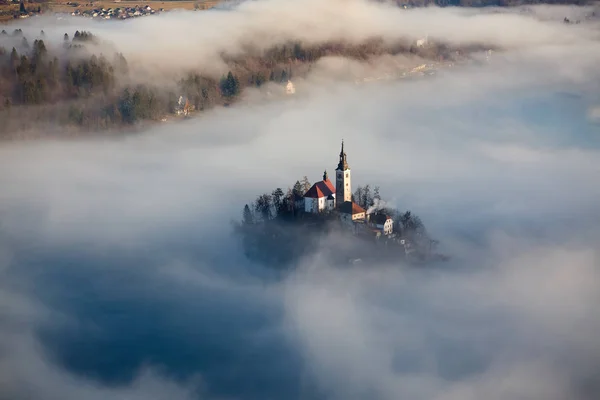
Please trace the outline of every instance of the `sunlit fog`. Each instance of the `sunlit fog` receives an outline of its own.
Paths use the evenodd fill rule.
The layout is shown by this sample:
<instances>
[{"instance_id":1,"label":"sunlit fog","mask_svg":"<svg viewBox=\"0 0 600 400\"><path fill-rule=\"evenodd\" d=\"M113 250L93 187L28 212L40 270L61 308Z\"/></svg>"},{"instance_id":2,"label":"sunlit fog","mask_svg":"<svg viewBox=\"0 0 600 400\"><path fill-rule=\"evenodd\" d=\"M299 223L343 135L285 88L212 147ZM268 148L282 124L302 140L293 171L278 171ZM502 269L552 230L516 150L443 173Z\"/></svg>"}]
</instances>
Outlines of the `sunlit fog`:
<instances>
[{"instance_id":1,"label":"sunlit fog","mask_svg":"<svg viewBox=\"0 0 600 400\"><path fill-rule=\"evenodd\" d=\"M600 129L600 10L597 6L439 7L405 8L394 3L359 0L256 0L195 11L178 10L122 20L102 20L77 15L45 13L7 23L0 38L3 69L0 90L0 368L0 399L233 399L592 400L600 398ZM360 203L355 188L376 187L382 200L361 205L370 209L410 211L423 225L441 260L413 263L403 256L377 258L378 247L366 247L334 229L320 234L299 230L284 241L306 241L302 252L290 254L277 238L268 236L258 250L247 249L261 230L244 230L248 220L275 219L276 212L260 211L260 194L293 193L305 177L334 215L343 207L335 177L351 170L351 204ZM277 228L292 231L310 207L289 204L295 219ZM393 245L408 240L395 213ZM325 171L337 198L326 194Z\"/></svg>"}]
</instances>

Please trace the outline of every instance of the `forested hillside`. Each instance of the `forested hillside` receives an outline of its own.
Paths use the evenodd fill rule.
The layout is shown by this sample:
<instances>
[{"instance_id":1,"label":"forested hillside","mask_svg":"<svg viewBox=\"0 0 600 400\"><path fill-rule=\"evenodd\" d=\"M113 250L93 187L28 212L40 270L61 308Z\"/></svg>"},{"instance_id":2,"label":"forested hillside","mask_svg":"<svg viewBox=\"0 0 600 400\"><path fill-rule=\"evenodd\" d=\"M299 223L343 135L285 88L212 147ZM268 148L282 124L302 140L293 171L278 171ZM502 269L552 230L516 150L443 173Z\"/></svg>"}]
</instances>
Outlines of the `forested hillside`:
<instances>
[{"instance_id":1,"label":"forested hillside","mask_svg":"<svg viewBox=\"0 0 600 400\"><path fill-rule=\"evenodd\" d=\"M184 71L168 85L157 86L151 82L132 85L134 72L123 54L95 54L86 46L98 40L91 32L64 33L61 46L50 46L45 43L53 38L47 38L43 31L34 37L26 37L20 29L9 33L4 30L0 35L0 90L0 116L4 122L0 129L3 138L44 135L53 130L64 134L122 128L146 120L159 120L175 113L180 96L188 99L192 108L199 111L234 102L246 87L259 87L268 82L282 83L293 77L305 75L314 63L323 57L332 55L361 60L384 54L414 54L427 59L438 60L451 58L454 50L442 45L433 45L419 49L407 42L398 42L391 46L375 39L356 46L339 43L327 43L317 46L305 46L300 43L292 43L272 48L264 52L248 51L242 56L222 55L230 70L219 78L204 74L202 70Z\"/></svg>"}]
</instances>

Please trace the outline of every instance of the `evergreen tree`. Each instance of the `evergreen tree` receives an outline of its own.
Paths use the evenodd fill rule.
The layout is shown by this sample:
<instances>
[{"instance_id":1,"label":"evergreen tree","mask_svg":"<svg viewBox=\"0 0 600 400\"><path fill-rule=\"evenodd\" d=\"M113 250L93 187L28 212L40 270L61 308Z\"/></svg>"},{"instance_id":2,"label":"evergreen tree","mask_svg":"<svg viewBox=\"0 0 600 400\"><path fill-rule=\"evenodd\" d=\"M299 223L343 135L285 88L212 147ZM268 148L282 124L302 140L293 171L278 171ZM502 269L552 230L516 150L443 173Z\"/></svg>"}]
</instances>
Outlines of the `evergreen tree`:
<instances>
[{"instance_id":1,"label":"evergreen tree","mask_svg":"<svg viewBox=\"0 0 600 400\"><path fill-rule=\"evenodd\" d=\"M255 209L262 217L263 221L269 220L271 216L272 199L270 195L265 193L265 194L259 196L256 201L255 205Z\"/></svg>"},{"instance_id":2,"label":"evergreen tree","mask_svg":"<svg viewBox=\"0 0 600 400\"><path fill-rule=\"evenodd\" d=\"M128 64L126 59L123 55L122 53L117 53L115 59L115 65L118 72L123 73L127 73L128 71Z\"/></svg>"},{"instance_id":3,"label":"evergreen tree","mask_svg":"<svg viewBox=\"0 0 600 400\"><path fill-rule=\"evenodd\" d=\"M20 13L23 14L27 14L27 11L25 7L24 0L22 0L20 3Z\"/></svg>"},{"instance_id":4,"label":"evergreen tree","mask_svg":"<svg viewBox=\"0 0 600 400\"><path fill-rule=\"evenodd\" d=\"M243 214L243 221L244 225L250 225L254 223L254 220L252 212L248 204L247 203L244 207Z\"/></svg>"},{"instance_id":5,"label":"evergreen tree","mask_svg":"<svg viewBox=\"0 0 600 400\"><path fill-rule=\"evenodd\" d=\"M231 71L229 71L226 77L221 78L220 87L221 91L224 97L229 98L235 97L239 92L240 88L238 79L233 75Z\"/></svg>"},{"instance_id":6,"label":"evergreen tree","mask_svg":"<svg viewBox=\"0 0 600 400\"><path fill-rule=\"evenodd\" d=\"M283 198L284 194L282 189L280 188L276 188L272 193L273 206L274 206L276 214L278 216L282 209Z\"/></svg>"},{"instance_id":7,"label":"evergreen tree","mask_svg":"<svg viewBox=\"0 0 600 400\"><path fill-rule=\"evenodd\" d=\"M15 48L13 46L10 57L10 62L13 69L16 69L19 64L19 57L18 53Z\"/></svg>"},{"instance_id":8,"label":"evergreen tree","mask_svg":"<svg viewBox=\"0 0 600 400\"><path fill-rule=\"evenodd\" d=\"M33 52L33 59L36 64L44 62L47 54L47 50L43 41L44 40L36 40L34 41Z\"/></svg>"}]
</instances>

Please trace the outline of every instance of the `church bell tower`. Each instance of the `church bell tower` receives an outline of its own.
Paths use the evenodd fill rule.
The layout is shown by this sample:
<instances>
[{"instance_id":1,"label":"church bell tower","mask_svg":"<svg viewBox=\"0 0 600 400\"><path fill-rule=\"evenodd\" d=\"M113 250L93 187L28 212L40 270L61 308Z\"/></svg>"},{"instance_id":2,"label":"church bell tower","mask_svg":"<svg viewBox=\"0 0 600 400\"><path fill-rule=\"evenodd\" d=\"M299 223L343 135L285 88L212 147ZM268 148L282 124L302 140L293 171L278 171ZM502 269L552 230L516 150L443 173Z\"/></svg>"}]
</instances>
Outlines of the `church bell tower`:
<instances>
[{"instance_id":1,"label":"church bell tower","mask_svg":"<svg viewBox=\"0 0 600 400\"><path fill-rule=\"evenodd\" d=\"M348 201L352 201L351 182L351 171L348 165L346 155L344 151L344 144L342 140L341 151L339 157L339 161L338 165L336 169L336 208L341 206L344 202Z\"/></svg>"}]
</instances>

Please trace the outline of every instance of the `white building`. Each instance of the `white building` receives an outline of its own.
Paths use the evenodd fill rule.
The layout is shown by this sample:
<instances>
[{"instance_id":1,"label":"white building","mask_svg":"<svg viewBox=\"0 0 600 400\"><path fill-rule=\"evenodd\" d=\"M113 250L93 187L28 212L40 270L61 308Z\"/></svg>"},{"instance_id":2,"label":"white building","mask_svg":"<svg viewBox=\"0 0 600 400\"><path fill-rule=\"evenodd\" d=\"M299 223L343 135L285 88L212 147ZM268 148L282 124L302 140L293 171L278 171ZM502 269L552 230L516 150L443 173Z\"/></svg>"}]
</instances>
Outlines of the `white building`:
<instances>
[{"instance_id":1,"label":"white building","mask_svg":"<svg viewBox=\"0 0 600 400\"><path fill-rule=\"evenodd\" d=\"M339 161L338 165L336 169L336 205L339 209L344 202L352 202L351 181L351 171L347 162L346 154L344 151L344 144L342 140L341 150L339 156Z\"/></svg>"},{"instance_id":2,"label":"white building","mask_svg":"<svg viewBox=\"0 0 600 400\"><path fill-rule=\"evenodd\" d=\"M339 162L336 171L336 206L340 214L341 220L354 225L359 222L364 222L366 217L366 210L352 201L351 171L347 161L347 156L344 150L344 144L342 140L341 150L339 156Z\"/></svg>"},{"instance_id":3,"label":"white building","mask_svg":"<svg viewBox=\"0 0 600 400\"><path fill-rule=\"evenodd\" d=\"M338 208L342 221L349 223L361 221L364 221L366 216L366 210L357 204L351 201L343 202L339 208Z\"/></svg>"},{"instance_id":4,"label":"white building","mask_svg":"<svg viewBox=\"0 0 600 400\"><path fill-rule=\"evenodd\" d=\"M288 80L286 87L286 94L290 95L295 93L295 87L291 80Z\"/></svg>"},{"instance_id":5,"label":"white building","mask_svg":"<svg viewBox=\"0 0 600 400\"><path fill-rule=\"evenodd\" d=\"M336 186L334 187L327 175L326 170L323 176L323 180L315 183L303 196L303 207L305 212L316 213L337 209L342 221L347 223L357 231L359 230L357 224L366 226L366 219L367 213L365 209L352 201L351 171L348 165L343 140L336 172ZM381 229L382 231L391 233L391 228L387 222L383 220ZM299 202L296 206L300 206Z\"/></svg>"},{"instance_id":6,"label":"white building","mask_svg":"<svg viewBox=\"0 0 600 400\"><path fill-rule=\"evenodd\" d=\"M428 35L424 38L418 39L416 42L416 46L419 47L423 47L427 46L428 42Z\"/></svg>"},{"instance_id":7,"label":"white building","mask_svg":"<svg viewBox=\"0 0 600 400\"><path fill-rule=\"evenodd\" d=\"M392 234L393 230L393 220L391 217L384 214L371 214L369 217L369 222L372 227L376 228L381 231L384 235L388 235Z\"/></svg>"},{"instance_id":8,"label":"white building","mask_svg":"<svg viewBox=\"0 0 600 400\"><path fill-rule=\"evenodd\" d=\"M335 205L335 197L336 195L334 186L328 178L327 172L325 171L323 176L323 180L315 183L304 195L304 208L305 212L316 213L333 210Z\"/></svg>"}]
</instances>

